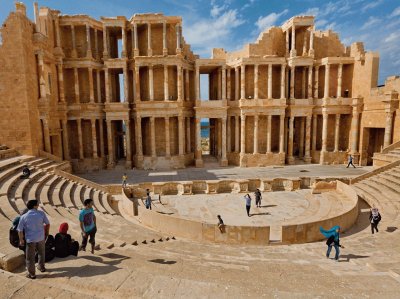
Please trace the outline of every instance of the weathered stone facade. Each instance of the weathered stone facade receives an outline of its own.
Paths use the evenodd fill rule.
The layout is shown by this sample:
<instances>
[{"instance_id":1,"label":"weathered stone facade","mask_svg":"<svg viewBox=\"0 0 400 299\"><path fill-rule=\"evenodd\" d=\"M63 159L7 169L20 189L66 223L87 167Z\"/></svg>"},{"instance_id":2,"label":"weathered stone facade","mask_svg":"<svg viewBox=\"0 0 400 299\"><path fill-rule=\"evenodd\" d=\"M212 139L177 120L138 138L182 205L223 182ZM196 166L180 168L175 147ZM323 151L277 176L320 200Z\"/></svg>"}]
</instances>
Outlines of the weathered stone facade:
<instances>
[{"instance_id":1,"label":"weathered stone facade","mask_svg":"<svg viewBox=\"0 0 400 299\"><path fill-rule=\"evenodd\" d=\"M400 129L395 112L398 108L398 94L391 89L383 96L377 85L379 57L376 53L365 52L361 42L345 47L334 32L314 30L314 16L295 16L279 27L274 27L262 32L255 43L246 45L241 51L227 52L222 49L214 49L210 59L201 59L192 52L182 35L182 18L156 14L138 14L128 20L124 17L94 19L85 15L62 15L57 11L35 5L35 22L28 21L24 4L16 3L16 12L12 12L1 29L2 41L0 50L0 142L23 152L36 155L41 150L71 161L76 172L113 166L123 162L127 168L180 168L190 165L203 166L200 135L202 118L210 118L210 154L216 157L221 165L238 165L243 167L290 164L302 159L306 163L343 163L350 152L363 164L371 163L372 152L392 143L395 135ZM209 74L209 101L200 100L200 74ZM392 89L400 89L397 82Z\"/></svg>"}]
</instances>

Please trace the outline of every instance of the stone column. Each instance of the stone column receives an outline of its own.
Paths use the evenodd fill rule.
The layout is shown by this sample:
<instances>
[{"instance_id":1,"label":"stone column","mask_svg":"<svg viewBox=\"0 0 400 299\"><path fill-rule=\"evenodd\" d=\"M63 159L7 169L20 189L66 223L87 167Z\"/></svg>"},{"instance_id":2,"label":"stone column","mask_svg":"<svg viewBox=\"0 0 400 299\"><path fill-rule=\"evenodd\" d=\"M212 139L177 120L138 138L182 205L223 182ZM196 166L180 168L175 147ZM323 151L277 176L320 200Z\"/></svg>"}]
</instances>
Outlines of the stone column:
<instances>
[{"instance_id":1,"label":"stone column","mask_svg":"<svg viewBox=\"0 0 400 299\"><path fill-rule=\"evenodd\" d=\"M98 68L96 71L96 75L97 91L97 101L98 103L102 103L101 92L101 82L100 71Z\"/></svg>"},{"instance_id":2,"label":"stone column","mask_svg":"<svg viewBox=\"0 0 400 299\"><path fill-rule=\"evenodd\" d=\"M196 97L196 101L200 101L200 86L199 88L200 83L199 80L200 82L199 66L196 66L195 71L195 87ZM197 119L196 120L197 122Z\"/></svg>"},{"instance_id":3,"label":"stone column","mask_svg":"<svg viewBox=\"0 0 400 299\"><path fill-rule=\"evenodd\" d=\"M240 99L239 94L239 67L235 67L235 100L239 100Z\"/></svg>"},{"instance_id":4,"label":"stone column","mask_svg":"<svg viewBox=\"0 0 400 299\"><path fill-rule=\"evenodd\" d=\"M177 43L176 48L176 54L181 54L181 42L180 29L180 25L178 24L176 24L176 39Z\"/></svg>"},{"instance_id":5,"label":"stone column","mask_svg":"<svg viewBox=\"0 0 400 299\"><path fill-rule=\"evenodd\" d=\"M286 36L286 56L289 56L289 30L287 30L286 33L285 38Z\"/></svg>"},{"instance_id":6,"label":"stone column","mask_svg":"<svg viewBox=\"0 0 400 299\"><path fill-rule=\"evenodd\" d=\"M46 98L46 92L47 94L46 87L46 82L44 72L44 62L43 51L39 51L38 54L38 74L40 86L39 88L40 98Z\"/></svg>"},{"instance_id":7,"label":"stone column","mask_svg":"<svg viewBox=\"0 0 400 299\"><path fill-rule=\"evenodd\" d=\"M96 159L98 158L97 145L97 141L96 124L96 119L91 119L91 130L92 140L93 154L93 158Z\"/></svg>"},{"instance_id":8,"label":"stone column","mask_svg":"<svg viewBox=\"0 0 400 299\"><path fill-rule=\"evenodd\" d=\"M285 141L285 114L281 114L283 115L280 115L280 128L279 132L280 136L279 141L279 152L280 154L284 153Z\"/></svg>"},{"instance_id":9,"label":"stone column","mask_svg":"<svg viewBox=\"0 0 400 299\"><path fill-rule=\"evenodd\" d=\"M113 138L112 121L110 120L106 120L107 126L107 137L108 151L108 155L107 168L113 168L115 164L114 155L114 142Z\"/></svg>"},{"instance_id":10,"label":"stone column","mask_svg":"<svg viewBox=\"0 0 400 299\"><path fill-rule=\"evenodd\" d=\"M39 10L38 3L36 2L34 2L34 16L35 30L36 32L40 32L40 27L39 14Z\"/></svg>"},{"instance_id":11,"label":"stone column","mask_svg":"<svg viewBox=\"0 0 400 299\"><path fill-rule=\"evenodd\" d=\"M103 58L105 59L109 58L108 43L108 39L107 26L103 25Z\"/></svg>"},{"instance_id":12,"label":"stone column","mask_svg":"<svg viewBox=\"0 0 400 299\"><path fill-rule=\"evenodd\" d=\"M81 119L77 119L78 135L79 153L79 157L80 159L84 159L83 143L82 130Z\"/></svg>"},{"instance_id":13,"label":"stone column","mask_svg":"<svg viewBox=\"0 0 400 299\"><path fill-rule=\"evenodd\" d=\"M306 124L305 143L305 152L304 159L303 159L306 163L310 163L311 161L310 149L311 139L311 123L312 117L313 116L309 115L307 116L306 117Z\"/></svg>"},{"instance_id":14,"label":"stone column","mask_svg":"<svg viewBox=\"0 0 400 299\"><path fill-rule=\"evenodd\" d=\"M301 117L300 120L300 129L299 151L299 156L300 158L303 157L304 153L304 135L304 117Z\"/></svg>"},{"instance_id":15,"label":"stone column","mask_svg":"<svg viewBox=\"0 0 400 299\"><path fill-rule=\"evenodd\" d=\"M313 67L311 66L309 66L308 69L308 90L307 95L308 93L308 99L310 99L310 101L313 97L312 90L312 71Z\"/></svg>"},{"instance_id":16,"label":"stone column","mask_svg":"<svg viewBox=\"0 0 400 299\"><path fill-rule=\"evenodd\" d=\"M386 121L384 137L384 144L383 146L384 148L390 145L392 140L392 136L393 118L393 112L386 112Z\"/></svg>"},{"instance_id":17,"label":"stone column","mask_svg":"<svg viewBox=\"0 0 400 299\"><path fill-rule=\"evenodd\" d=\"M256 114L254 117L254 138L253 153L256 154L258 153L258 135L259 127L258 129L259 121L259 116Z\"/></svg>"},{"instance_id":18,"label":"stone column","mask_svg":"<svg viewBox=\"0 0 400 299\"><path fill-rule=\"evenodd\" d=\"M339 150L339 142L340 124L340 114L336 114L335 121L335 137L334 148L334 152L338 152Z\"/></svg>"},{"instance_id":19,"label":"stone column","mask_svg":"<svg viewBox=\"0 0 400 299\"><path fill-rule=\"evenodd\" d=\"M60 29L59 22L59 15L57 15L57 17L55 19L55 25L56 41L56 47L61 47Z\"/></svg>"},{"instance_id":20,"label":"stone column","mask_svg":"<svg viewBox=\"0 0 400 299\"><path fill-rule=\"evenodd\" d=\"M290 56L292 57L297 56L296 46L295 31L295 25L292 25L292 32L291 49Z\"/></svg>"},{"instance_id":21,"label":"stone column","mask_svg":"<svg viewBox=\"0 0 400 299\"><path fill-rule=\"evenodd\" d=\"M95 59L98 60L100 59L100 56L98 44L98 33L97 29L94 29L95 46Z\"/></svg>"},{"instance_id":22,"label":"stone column","mask_svg":"<svg viewBox=\"0 0 400 299\"><path fill-rule=\"evenodd\" d=\"M290 99L294 99L295 97L295 66L292 66L290 72L291 72L290 83Z\"/></svg>"},{"instance_id":23,"label":"stone column","mask_svg":"<svg viewBox=\"0 0 400 299\"><path fill-rule=\"evenodd\" d=\"M135 92L136 102L140 102L141 100L140 77L140 66L136 65L135 68Z\"/></svg>"},{"instance_id":24,"label":"stone column","mask_svg":"<svg viewBox=\"0 0 400 299\"><path fill-rule=\"evenodd\" d=\"M141 160L143 157L142 137L142 131L141 120L141 116L136 116L136 122L135 135L136 141L135 139L136 147L136 154L138 159Z\"/></svg>"},{"instance_id":25,"label":"stone column","mask_svg":"<svg viewBox=\"0 0 400 299\"><path fill-rule=\"evenodd\" d=\"M148 31L147 30L148 36L148 49L147 56L151 56L153 55L152 52L152 48L151 33L151 23L147 23Z\"/></svg>"},{"instance_id":26,"label":"stone column","mask_svg":"<svg viewBox=\"0 0 400 299\"><path fill-rule=\"evenodd\" d=\"M177 101L181 102L182 100L183 102L182 88L183 84L182 83L182 67L179 65L177 65Z\"/></svg>"},{"instance_id":27,"label":"stone column","mask_svg":"<svg viewBox=\"0 0 400 299\"><path fill-rule=\"evenodd\" d=\"M306 89L306 71L305 67L303 67L302 72L302 86L301 90L302 88L301 97L303 99L305 99Z\"/></svg>"},{"instance_id":28,"label":"stone column","mask_svg":"<svg viewBox=\"0 0 400 299\"><path fill-rule=\"evenodd\" d=\"M286 66L287 65L283 64L281 66L281 73L280 90L280 97L281 99L285 99L285 70Z\"/></svg>"},{"instance_id":29,"label":"stone column","mask_svg":"<svg viewBox=\"0 0 400 299\"><path fill-rule=\"evenodd\" d=\"M314 28L315 27L311 28L310 33L310 40L309 55L312 56L314 55L314 50L313 46L314 42Z\"/></svg>"},{"instance_id":30,"label":"stone column","mask_svg":"<svg viewBox=\"0 0 400 299\"><path fill-rule=\"evenodd\" d=\"M246 143L245 136L246 136L245 132L246 124L246 115L242 114L241 117L241 147L240 152L243 156L246 152L246 147L245 149Z\"/></svg>"},{"instance_id":31,"label":"stone column","mask_svg":"<svg viewBox=\"0 0 400 299\"><path fill-rule=\"evenodd\" d=\"M271 143L272 121L272 115L268 115L267 118L267 148L266 152L269 153L271 153Z\"/></svg>"},{"instance_id":32,"label":"stone column","mask_svg":"<svg viewBox=\"0 0 400 299\"><path fill-rule=\"evenodd\" d=\"M190 121L190 117L187 117L186 120L186 150L188 154L191 153L191 132L190 127L191 123Z\"/></svg>"},{"instance_id":33,"label":"stone column","mask_svg":"<svg viewBox=\"0 0 400 299\"><path fill-rule=\"evenodd\" d=\"M169 100L169 94L168 77L168 65L164 65L164 100L167 101Z\"/></svg>"},{"instance_id":34,"label":"stone column","mask_svg":"<svg viewBox=\"0 0 400 299\"><path fill-rule=\"evenodd\" d=\"M315 151L316 149L316 145L317 129L317 122L318 116L319 115L315 114L313 116L313 120L312 137L312 150Z\"/></svg>"},{"instance_id":35,"label":"stone column","mask_svg":"<svg viewBox=\"0 0 400 299\"><path fill-rule=\"evenodd\" d=\"M288 98L290 97L290 93L289 89L290 85L289 78L289 67L286 67L285 74L285 97Z\"/></svg>"},{"instance_id":36,"label":"stone column","mask_svg":"<svg viewBox=\"0 0 400 299\"><path fill-rule=\"evenodd\" d=\"M235 152L239 153L239 144L240 146L239 139L239 116L235 116Z\"/></svg>"},{"instance_id":37,"label":"stone column","mask_svg":"<svg viewBox=\"0 0 400 299\"><path fill-rule=\"evenodd\" d=\"M185 146L184 141L185 143L184 132L184 117L182 116L178 116L178 129L179 147L179 155L184 155L184 150Z\"/></svg>"},{"instance_id":38,"label":"stone column","mask_svg":"<svg viewBox=\"0 0 400 299\"><path fill-rule=\"evenodd\" d=\"M131 169L132 167L132 158L131 139L131 132L130 121L128 118L126 121L125 119L126 133L126 162L125 166L127 169Z\"/></svg>"},{"instance_id":39,"label":"stone column","mask_svg":"<svg viewBox=\"0 0 400 299\"><path fill-rule=\"evenodd\" d=\"M327 151L327 138L328 122L328 118L329 116L326 111L323 111L323 119L322 138L322 148L320 154L320 164L324 164L325 162L325 154Z\"/></svg>"},{"instance_id":40,"label":"stone column","mask_svg":"<svg viewBox=\"0 0 400 299\"><path fill-rule=\"evenodd\" d=\"M93 58L91 47L91 40L90 27L87 23L86 25L86 38L87 50L86 54L87 58L91 59L92 58Z\"/></svg>"},{"instance_id":41,"label":"stone column","mask_svg":"<svg viewBox=\"0 0 400 299\"><path fill-rule=\"evenodd\" d=\"M64 159L67 160L71 159L70 158L69 150L69 146L68 131L67 120L62 120L62 127L63 145Z\"/></svg>"},{"instance_id":42,"label":"stone column","mask_svg":"<svg viewBox=\"0 0 400 299\"><path fill-rule=\"evenodd\" d=\"M272 64L268 64L268 99L272 99Z\"/></svg>"},{"instance_id":43,"label":"stone column","mask_svg":"<svg viewBox=\"0 0 400 299\"><path fill-rule=\"evenodd\" d=\"M353 106L352 116L351 129L351 154L355 154L358 153L358 149L359 131L359 119L360 113L358 112L358 108L357 106Z\"/></svg>"},{"instance_id":44,"label":"stone column","mask_svg":"<svg viewBox=\"0 0 400 299\"><path fill-rule=\"evenodd\" d=\"M49 129L48 120L46 119L42 119L43 124L44 138L44 147L46 152L51 154L52 153L51 148L50 133Z\"/></svg>"},{"instance_id":45,"label":"stone column","mask_svg":"<svg viewBox=\"0 0 400 299\"><path fill-rule=\"evenodd\" d=\"M342 76L343 64L339 64L338 70L338 74L337 91L337 98L340 98L342 93Z\"/></svg>"},{"instance_id":46,"label":"stone column","mask_svg":"<svg viewBox=\"0 0 400 299\"><path fill-rule=\"evenodd\" d=\"M319 87L319 66L316 66L315 69L315 79L314 94L314 98L317 99L318 99Z\"/></svg>"},{"instance_id":47,"label":"stone column","mask_svg":"<svg viewBox=\"0 0 400 299\"><path fill-rule=\"evenodd\" d=\"M64 87L63 70L63 64L61 63L59 63L55 66L57 67L58 77L59 96L60 102L65 102L65 94Z\"/></svg>"},{"instance_id":48,"label":"stone column","mask_svg":"<svg viewBox=\"0 0 400 299\"><path fill-rule=\"evenodd\" d=\"M71 57L73 58L77 58L76 44L75 29L74 25L71 25L72 42L72 48Z\"/></svg>"},{"instance_id":49,"label":"stone column","mask_svg":"<svg viewBox=\"0 0 400 299\"><path fill-rule=\"evenodd\" d=\"M149 97L150 101L154 101L154 88L153 71L153 65L149 65L148 67L149 75Z\"/></svg>"},{"instance_id":50,"label":"stone column","mask_svg":"<svg viewBox=\"0 0 400 299\"><path fill-rule=\"evenodd\" d=\"M202 155L201 138L201 119L200 117L196 117L196 152L195 154L196 158L195 163L196 167L203 167Z\"/></svg>"},{"instance_id":51,"label":"stone column","mask_svg":"<svg viewBox=\"0 0 400 299\"><path fill-rule=\"evenodd\" d=\"M111 101L110 90L111 92L109 76L109 71L107 67L104 71L105 75L105 91L106 103L110 103Z\"/></svg>"},{"instance_id":52,"label":"stone column","mask_svg":"<svg viewBox=\"0 0 400 299\"><path fill-rule=\"evenodd\" d=\"M168 55L167 40L167 25L165 21L163 23L163 55L166 56Z\"/></svg>"},{"instance_id":53,"label":"stone column","mask_svg":"<svg viewBox=\"0 0 400 299\"><path fill-rule=\"evenodd\" d=\"M169 117L165 117L164 119L165 123L165 133L166 151L166 157L170 157L170 125L169 127L170 121L169 123L170 118Z\"/></svg>"},{"instance_id":54,"label":"stone column","mask_svg":"<svg viewBox=\"0 0 400 299\"><path fill-rule=\"evenodd\" d=\"M229 67L227 70L227 98L228 100L232 100L231 93L231 70Z\"/></svg>"},{"instance_id":55,"label":"stone column","mask_svg":"<svg viewBox=\"0 0 400 299\"><path fill-rule=\"evenodd\" d=\"M258 64L255 64L254 67L254 99L257 100L258 98Z\"/></svg>"},{"instance_id":56,"label":"stone column","mask_svg":"<svg viewBox=\"0 0 400 299\"><path fill-rule=\"evenodd\" d=\"M226 98L226 68L224 65L221 70L222 72L222 100L226 100L227 96Z\"/></svg>"},{"instance_id":57,"label":"stone column","mask_svg":"<svg viewBox=\"0 0 400 299\"><path fill-rule=\"evenodd\" d=\"M94 103L94 90L93 73L93 68L89 67L88 69L89 83L89 91L90 103Z\"/></svg>"},{"instance_id":58,"label":"stone column","mask_svg":"<svg viewBox=\"0 0 400 299\"><path fill-rule=\"evenodd\" d=\"M156 149L155 132L155 117L150 117L151 135L151 155L154 159L157 155L156 154Z\"/></svg>"},{"instance_id":59,"label":"stone column","mask_svg":"<svg viewBox=\"0 0 400 299\"><path fill-rule=\"evenodd\" d=\"M221 134L222 140L221 144L222 150L221 155L221 161L220 165L223 166L228 166L228 162L226 152L227 154L227 148L226 150L227 144L226 145L227 137L226 123L227 119L226 118L222 118L221 120L222 126Z\"/></svg>"},{"instance_id":60,"label":"stone column","mask_svg":"<svg viewBox=\"0 0 400 299\"><path fill-rule=\"evenodd\" d=\"M231 135L231 118L229 115L227 118L227 153L230 153L232 148Z\"/></svg>"},{"instance_id":61,"label":"stone column","mask_svg":"<svg viewBox=\"0 0 400 299\"><path fill-rule=\"evenodd\" d=\"M128 78L128 69L125 65L123 68L123 75L124 85L123 83L124 89L124 102L129 102L129 95Z\"/></svg>"},{"instance_id":62,"label":"stone column","mask_svg":"<svg viewBox=\"0 0 400 299\"><path fill-rule=\"evenodd\" d=\"M245 65L241 65L241 99L245 99Z\"/></svg>"},{"instance_id":63,"label":"stone column","mask_svg":"<svg viewBox=\"0 0 400 299\"><path fill-rule=\"evenodd\" d=\"M324 94L324 99L329 98L329 80L330 66L331 65L327 64L325 66L325 77Z\"/></svg>"},{"instance_id":64,"label":"stone column","mask_svg":"<svg viewBox=\"0 0 400 299\"><path fill-rule=\"evenodd\" d=\"M185 100L189 102L190 100L190 93L189 76L189 69L186 69L185 74Z\"/></svg>"},{"instance_id":65,"label":"stone column","mask_svg":"<svg viewBox=\"0 0 400 299\"><path fill-rule=\"evenodd\" d=\"M78 68L74 68L74 83L75 99L75 103L80 103L80 96L79 87L79 83Z\"/></svg>"},{"instance_id":66,"label":"stone column","mask_svg":"<svg viewBox=\"0 0 400 299\"><path fill-rule=\"evenodd\" d=\"M289 129L288 148L288 155L287 160L288 158L288 164L293 164L294 162L293 152L294 126L294 116L290 116L289 121Z\"/></svg>"},{"instance_id":67,"label":"stone column","mask_svg":"<svg viewBox=\"0 0 400 299\"><path fill-rule=\"evenodd\" d=\"M217 86L217 100L222 100L222 71L220 67L217 72L217 80L216 84Z\"/></svg>"},{"instance_id":68,"label":"stone column","mask_svg":"<svg viewBox=\"0 0 400 299\"><path fill-rule=\"evenodd\" d=\"M100 141L100 157L104 157L104 136L103 123L103 119L99 119L99 125Z\"/></svg>"},{"instance_id":69,"label":"stone column","mask_svg":"<svg viewBox=\"0 0 400 299\"><path fill-rule=\"evenodd\" d=\"M138 41L137 24L135 23L133 24L134 38L134 56L138 56L139 54Z\"/></svg>"},{"instance_id":70,"label":"stone column","mask_svg":"<svg viewBox=\"0 0 400 299\"><path fill-rule=\"evenodd\" d=\"M306 56L307 54L307 37L306 30L303 37L303 45L302 56Z\"/></svg>"},{"instance_id":71,"label":"stone column","mask_svg":"<svg viewBox=\"0 0 400 299\"><path fill-rule=\"evenodd\" d=\"M122 51L121 56L122 58L126 58L127 56L127 47L126 34L126 30L124 26L122 28Z\"/></svg>"}]
</instances>

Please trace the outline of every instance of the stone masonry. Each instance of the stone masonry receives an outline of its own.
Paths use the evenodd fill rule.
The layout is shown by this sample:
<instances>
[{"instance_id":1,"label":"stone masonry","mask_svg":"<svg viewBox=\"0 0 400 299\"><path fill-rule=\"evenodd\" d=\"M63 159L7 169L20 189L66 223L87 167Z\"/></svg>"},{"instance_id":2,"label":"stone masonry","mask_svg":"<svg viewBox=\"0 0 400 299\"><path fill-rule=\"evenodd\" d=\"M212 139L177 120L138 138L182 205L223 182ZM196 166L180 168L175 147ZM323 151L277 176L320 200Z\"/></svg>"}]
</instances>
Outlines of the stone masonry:
<instances>
[{"instance_id":1,"label":"stone masonry","mask_svg":"<svg viewBox=\"0 0 400 299\"><path fill-rule=\"evenodd\" d=\"M37 155L43 151L70 161L77 172L125 165L129 169L182 168L192 164L201 168L204 164L201 146L201 118L210 119L210 155L215 156L221 166L236 165L244 167L291 164L301 160L307 163L336 164L345 162L349 153L355 156L355 162L365 165L371 163L373 153L394 142L400 131L400 125L397 118L399 79L392 78L393 88L382 93L377 87L379 54L364 51L362 42L345 47L334 32L315 30L313 16L295 16L279 27L273 27L262 32L256 41L235 52L227 52L223 49L214 49L210 59L203 59L194 54L182 36L182 19L161 14L136 14L128 20L124 17L106 17L96 20L86 15L61 15L59 11L34 5L35 22L30 21L26 16L26 7L21 3L16 3L16 11L11 13L1 29L0 62L0 142L27 154ZM200 77L203 73L209 76L209 101L200 98Z\"/></svg>"}]
</instances>

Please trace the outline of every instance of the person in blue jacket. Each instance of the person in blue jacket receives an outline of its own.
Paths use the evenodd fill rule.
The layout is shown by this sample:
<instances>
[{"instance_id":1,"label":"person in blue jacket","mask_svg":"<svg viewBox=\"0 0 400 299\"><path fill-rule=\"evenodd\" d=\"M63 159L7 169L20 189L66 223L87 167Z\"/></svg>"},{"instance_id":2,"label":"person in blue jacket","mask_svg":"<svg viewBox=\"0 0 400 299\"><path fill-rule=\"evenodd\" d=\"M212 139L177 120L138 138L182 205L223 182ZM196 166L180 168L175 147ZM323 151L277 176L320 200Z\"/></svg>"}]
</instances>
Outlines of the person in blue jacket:
<instances>
[{"instance_id":1,"label":"person in blue jacket","mask_svg":"<svg viewBox=\"0 0 400 299\"><path fill-rule=\"evenodd\" d=\"M320 226L320 231L327 239L326 243L328 247L326 254L326 256L328 259L333 246L335 249L335 260L338 261L339 259L340 252L339 247L345 248L343 247L345 246L340 245L340 234L339 236L340 230L340 226L335 226L330 229L326 230L321 227Z\"/></svg>"}]
</instances>

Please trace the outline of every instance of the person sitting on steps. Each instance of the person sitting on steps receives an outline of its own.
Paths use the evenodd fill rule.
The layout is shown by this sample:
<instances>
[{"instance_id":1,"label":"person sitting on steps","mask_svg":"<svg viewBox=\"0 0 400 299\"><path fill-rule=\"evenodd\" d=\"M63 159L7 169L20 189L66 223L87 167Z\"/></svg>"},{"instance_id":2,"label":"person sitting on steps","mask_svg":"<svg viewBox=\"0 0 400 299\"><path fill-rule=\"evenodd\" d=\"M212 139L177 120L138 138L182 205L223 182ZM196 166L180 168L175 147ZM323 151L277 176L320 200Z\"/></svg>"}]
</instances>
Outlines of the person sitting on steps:
<instances>
[{"instance_id":1,"label":"person sitting on steps","mask_svg":"<svg viewBox=\"0 0 400 299\"><path fill-rule=\"evenodd\" d=\"M28 166L29 165L25 165L22 170L22 175L19 177L22 179L29 179L29 178L31 174L31 172Z\"/></svg>"},{"instance_id":2,"label":"person sitting on steps","mask_svg":"<svg viewBox=\"0 0 400 299\"><path fill-rule=\"evenodd\" d=\"M59 258L64 258L70 255L78 256L79 245L80 244L72 239L70 234L68 234L68 227L69 229L68 223L62 223L59 228L59 232L55 236L55 256Z\"/></svg>"}]
</instances>

